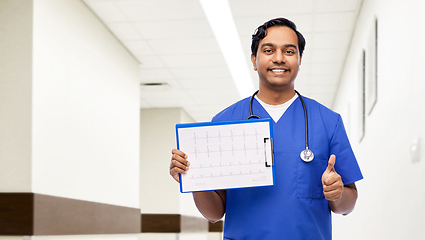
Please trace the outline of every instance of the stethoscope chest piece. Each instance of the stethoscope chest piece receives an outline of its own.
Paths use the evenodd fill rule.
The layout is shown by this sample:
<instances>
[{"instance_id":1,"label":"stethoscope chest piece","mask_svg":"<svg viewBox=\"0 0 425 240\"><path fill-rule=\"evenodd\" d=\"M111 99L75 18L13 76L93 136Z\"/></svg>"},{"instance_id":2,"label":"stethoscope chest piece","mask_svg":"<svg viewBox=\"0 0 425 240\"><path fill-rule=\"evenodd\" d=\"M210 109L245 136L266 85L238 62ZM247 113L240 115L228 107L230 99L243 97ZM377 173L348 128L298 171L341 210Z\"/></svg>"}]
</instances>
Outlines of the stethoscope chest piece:
<instances>
[{"instance_id":1,"label":"stethoscope chest piece","mask_svg":"<svg viewBox=\"0 0 425 240\"><path fill-rule=\"evenodd\" d=\"M310 149L307 149L303 150L300 154L301 159L305 162L310 162L314 159L314 155L312 151Z\"/></svg>"}]
</instances>

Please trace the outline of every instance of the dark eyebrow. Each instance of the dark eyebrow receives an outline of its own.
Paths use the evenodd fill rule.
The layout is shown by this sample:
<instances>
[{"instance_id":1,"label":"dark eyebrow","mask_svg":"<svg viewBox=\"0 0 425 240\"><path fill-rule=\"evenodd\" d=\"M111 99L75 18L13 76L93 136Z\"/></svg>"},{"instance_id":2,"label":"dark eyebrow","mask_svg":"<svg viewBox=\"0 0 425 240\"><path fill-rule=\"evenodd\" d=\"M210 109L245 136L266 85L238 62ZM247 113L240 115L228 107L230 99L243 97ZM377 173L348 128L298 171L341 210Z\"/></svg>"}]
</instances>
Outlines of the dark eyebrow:
<instances>
[{"instance_id":1,"label":"dark eyebrow","mask_svg":"<svg viewBox=\"0 0 425 240\"><path fill-rule=\"evenodd\" d=\"M262 49L262 48L267 46L271 47L275 47L275 45L271 43L265 43L261 45L260 49ZM291 47L297 49L297 46L292 44L288 44L284 45L285 48L289 48Z\"/></svg>"},{"instance_id":2,"label":"dark eyebrow","mask_svg":"<svg viewBox=\"0 0 425 240\"><path fill-rule=\"evenodd\" d=\"M274 44L270 43L265 43L261 45L260 49L262 49L262 48L267 46L270 47L274 47Z\"/></svg>"}]
</instances>

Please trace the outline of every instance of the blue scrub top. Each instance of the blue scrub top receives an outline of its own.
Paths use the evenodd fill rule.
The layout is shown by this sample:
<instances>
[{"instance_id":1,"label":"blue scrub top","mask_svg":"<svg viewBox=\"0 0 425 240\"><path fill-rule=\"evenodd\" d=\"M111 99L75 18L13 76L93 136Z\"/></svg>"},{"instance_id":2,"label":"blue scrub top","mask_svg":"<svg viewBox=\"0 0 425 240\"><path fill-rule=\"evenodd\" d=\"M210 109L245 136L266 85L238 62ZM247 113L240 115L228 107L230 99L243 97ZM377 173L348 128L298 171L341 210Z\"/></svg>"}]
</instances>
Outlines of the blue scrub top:
<instances>
[{"instance_id":1,"label":"blue scrub top","mask_svg":"<svg viewBox=\"0 0 425 240\"><path fill-rule=\"evenodd\" d=\"M347 137L340 115L311 99L304 97L308 115L309 133L309 147L313 152L315 156L314 160L308 163L301 160L300 155L301 151L305 149L305 124L304 113L301 101L298 97L281 117L278 122L273 124L276 181L274 186L238 189L227 190L226 210L224 230L224 239L240 240L245 239L286 239L290 240L305 239L321 239L328 240L332 239L331 216L328 201L324 198L321 177L327 166L330 155L335 154L336 158L335 171L340 174L345 185L355 182L363 178L357 162ZM225 109L214 117L212 121L242 120L250 115L249 110L250 98L246 98ZM253 100L253 113L264 118L271 118L258 101Z\"/></svg>"}]
</instances>

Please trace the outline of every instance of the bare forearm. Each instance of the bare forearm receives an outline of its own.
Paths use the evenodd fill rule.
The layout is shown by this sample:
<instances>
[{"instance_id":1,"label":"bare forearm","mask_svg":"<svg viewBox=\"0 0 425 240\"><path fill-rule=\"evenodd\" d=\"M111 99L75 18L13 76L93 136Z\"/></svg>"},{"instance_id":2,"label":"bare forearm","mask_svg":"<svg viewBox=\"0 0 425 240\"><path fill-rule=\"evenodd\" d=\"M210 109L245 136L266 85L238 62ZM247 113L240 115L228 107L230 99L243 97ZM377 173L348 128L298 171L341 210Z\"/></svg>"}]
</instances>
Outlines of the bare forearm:
<instances>
[{"instance_id":1,"label":"bare forearm","mask_svg":"<svg viewBox=\"0 0 425 240\"><path fill-rule=\"evenodd\" d=\"M352 212L354 209L357 199L357 191L356 187L354 183L345 186L342 195L340 199L332 201L329 201L329 206L330 208L334 213L346 215Z\"/></svg>"},{"instance_id":2,"label":"bare forearm","mask_svg":"<svg viewBox=\"0 0 425 240\"><path fill-rule=\"evenodd\" d=\"M217 191L219 192L211 191L206 192L193 192L193 196L196 206L203 216L211 222L216 222L220 220L224 216L225 210L225 191Z\"/></svg>"}]
</instances>

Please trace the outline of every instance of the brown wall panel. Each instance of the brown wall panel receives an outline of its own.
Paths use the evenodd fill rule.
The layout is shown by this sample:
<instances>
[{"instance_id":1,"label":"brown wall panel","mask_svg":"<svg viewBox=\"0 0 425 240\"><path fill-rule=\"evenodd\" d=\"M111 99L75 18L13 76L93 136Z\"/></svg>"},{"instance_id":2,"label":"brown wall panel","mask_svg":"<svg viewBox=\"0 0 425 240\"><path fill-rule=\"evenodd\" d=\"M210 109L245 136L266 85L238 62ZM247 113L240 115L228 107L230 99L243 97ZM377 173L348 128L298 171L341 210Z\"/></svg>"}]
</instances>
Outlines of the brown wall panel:
<instances>
[{"instance_id":1,"label":"brown wall panel","mask_svg":"<svg viewBox=\"0 0 425 240\"><path fill-rule=\"evenodd\" d=\"M100 203L56 197L45 195L35 194L34 229L34 235L61 235L65 234L69 235L78 234L108 234L131 233L140 233L140 209L112 205Z\"/></svg>"},{"instance_id":2,"label":"brown wall panel","mask_svg":"<svg viewBox=\"0 0 425 240\"><path fill-rule=\"evenodd\" d=\"M181 233L181 218L194 218L187 216L182 216L178 214L140 214L140 209L119 206L73 199L30 193L0 193L0 235L68 235L91 234L111 234L142 233ZM209 223L208 228L209 232L223 232L223 220L214 224ZM197 218L193 221L208 221L203 218Z\"/></svg>"},{"instance_id":3,"label":"brown wall panel","mask_svg":"<svg viewBox=\"0 0 425 240\"><path fill-rule=\"evenodd\" d=\"M142 233L149 233L147 232L156 233L180 233L181 231L181 216L178 214L142 214L141 217L142 222L141 223Z\"/></svg>"},{"instance_id":4,"label":"brown wall panel","mask_svg":"<svg viewBox=\"0 0 425 240\"><path fill-rule=\"evenodd\" d=\"M0 193L0 235L33 235L33 207L34 193Z\"/></svg>"},{"instance_id":5,"label":"brown wall panel","mask_svg":"<svg viewBox=\"0 0 425 240\"><path fill-rule=\"evenodd\" d=\"M0 235L61 235L94 234L140 233L140 209L119 206L87 201L51 196L31 193L0 193Z\"/></svg>"},{"instance_id":6,"label":"brown wall panel","mask_svg":"<svg viewBox=\"0 0 425 240\"><path fill-rule=\"evenodd\" d=\"M207 222L207 220L203 218L194 217L190 216L183 216L179 214L142 214L142 233L181 233L181 228L182 218L186 221L186 226L185 231L190 232L196 232L200 229L195 229L199 224L194 223L196 222L203 221ZM222 220L215 223L208 222L208 232L223 232L223 227L224 223ZM188 222L195 224L187 224Z\"/></svg>"},{"instance_id":7,"label":"brown wall panel","mask_svg":"<svg viewBox=\"0 0 425 240\"><path fill-rule=\"evenodd\" d=\"M223 232L223 227L224 223L222 219L221 221L219 221L215 223L213 223L209 222L208 229L209 232Z\"/></svg>"}]
</instances>

